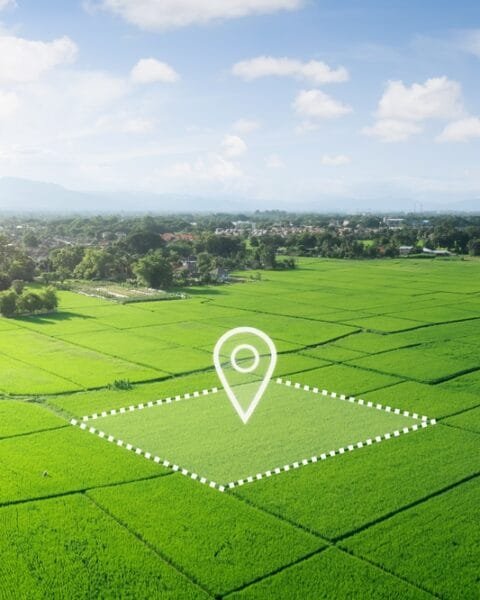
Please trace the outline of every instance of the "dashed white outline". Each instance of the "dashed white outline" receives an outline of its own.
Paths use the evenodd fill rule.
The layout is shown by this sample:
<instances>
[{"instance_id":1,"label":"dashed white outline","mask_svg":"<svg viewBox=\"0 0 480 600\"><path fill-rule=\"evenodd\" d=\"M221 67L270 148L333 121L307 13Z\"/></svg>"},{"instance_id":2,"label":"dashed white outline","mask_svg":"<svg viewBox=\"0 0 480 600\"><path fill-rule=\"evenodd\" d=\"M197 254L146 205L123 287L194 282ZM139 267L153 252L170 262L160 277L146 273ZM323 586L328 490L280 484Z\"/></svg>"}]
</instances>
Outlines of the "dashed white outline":
<instances>
[{"instance_id":1,"label":"dashed white outline","mask_svg":"<svg viewBox=\"0 0 480 600\"><path fill-rule=\"evenodd\" d=\"M147 408L151 408L184 400L191 399L218 393L218 387L214 387L212 388L174 396L138 404L105 411L84 416L81 419L82 422L86 422L110 416L119 415Z\"/></svg>"},{"instance_id":2,"label":"dashed white outline","mask_svg":"<svg viewBox=\"0 0 480 600\"><path fill-rule=\"evenodd\" d=\"M196 398L213 394L219 391L217 387L212 388L158 400L118 409L113 409L77 419L71 419L70 424L126 449L136 454L172 470L221 492L276 475L356 450L405 434L423 429L437 423L436 419L423 416L396 408L371 402L366 402L362 399L306 385L281 378L276 378L275 383L296 389L331 398L356 404L368 408L373 408L419 421L410 427L406 427L336 449L280 466L224 484L219 484L149 452L127 443L91 426L87 426L87 421L109 416L113 416L144 409L167 404L177 401Z\"/></svg>"}]
</instances>

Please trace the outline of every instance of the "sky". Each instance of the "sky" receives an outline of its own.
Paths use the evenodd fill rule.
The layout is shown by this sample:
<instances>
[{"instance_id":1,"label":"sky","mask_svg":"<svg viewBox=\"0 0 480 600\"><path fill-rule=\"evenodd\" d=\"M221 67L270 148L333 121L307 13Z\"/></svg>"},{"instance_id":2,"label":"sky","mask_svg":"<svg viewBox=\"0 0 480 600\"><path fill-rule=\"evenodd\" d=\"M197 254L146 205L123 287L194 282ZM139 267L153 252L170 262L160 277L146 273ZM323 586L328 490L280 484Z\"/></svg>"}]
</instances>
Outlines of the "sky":
<instances>
[{"instance_id":1,"label":"sky","mask_svg":"<svg viewBox=\"0 0 480 600\"><path fill-rule=\"evenodd\" d=\"M246 209L275 207L289 210L338 206L352 208L395 201L406 210L440 201L446 208L463 201L480 202L480 2L471 0L269 0L0 0L0 177L15 177L56 183L73 190L170 194L189 196L200 210L204 198L230 199L241 199Z\"/></svg>"}]
</instances>

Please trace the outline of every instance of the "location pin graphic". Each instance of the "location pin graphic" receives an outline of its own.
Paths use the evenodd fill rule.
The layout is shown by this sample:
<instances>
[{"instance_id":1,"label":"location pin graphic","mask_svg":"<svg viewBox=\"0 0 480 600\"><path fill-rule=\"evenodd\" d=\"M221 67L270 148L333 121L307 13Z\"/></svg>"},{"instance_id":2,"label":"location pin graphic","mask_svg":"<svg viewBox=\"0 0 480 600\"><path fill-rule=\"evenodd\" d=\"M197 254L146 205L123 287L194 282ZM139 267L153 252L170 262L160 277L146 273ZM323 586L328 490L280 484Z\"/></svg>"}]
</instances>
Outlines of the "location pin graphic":
<instances>
[{"instance_id":1,"label":"location pin graphic","mask_svg":"<svg viewBox=\"0 0 480 600\"><path fill-rule=\"evenodd\" d=\"M218 376L233 406L240 417L245 425L252 415L266 390L275 368L277 359L277 351L275 345L269 336L261 330L251 327L237 327L223 334L217 342L215 346L213 355L214 363ZM225 370L221 363L221 352L225 345L233 338L237 336L243 342L246 334L257 337L267 345L269 352L269 363L264 376L254 396L246 410L243 409L234 391L227 378ZM238 343L230 353L230 363L234 370L243 374L252 373L257 370L260 364L260 354L257 348L253 345L249 343ZM251 354L253 358L252 364L247 367L242 366L239 362L238 355L242 352L247 352Z\"/></svg>"}]
</instances>

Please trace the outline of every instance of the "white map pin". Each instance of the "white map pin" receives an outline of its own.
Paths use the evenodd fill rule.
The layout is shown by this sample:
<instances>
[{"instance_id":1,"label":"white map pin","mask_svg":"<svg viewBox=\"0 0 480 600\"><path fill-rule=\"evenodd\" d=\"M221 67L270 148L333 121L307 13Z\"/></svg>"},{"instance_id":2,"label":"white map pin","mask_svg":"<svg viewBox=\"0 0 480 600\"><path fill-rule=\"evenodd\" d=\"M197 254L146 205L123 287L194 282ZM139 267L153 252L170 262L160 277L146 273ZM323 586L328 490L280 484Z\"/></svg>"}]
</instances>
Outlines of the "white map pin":
<instances>
[{"instance_id":1,"label":"white map pin","mask_svg":"<svg viewBox=\"0 0 480 600\"><path fill-rule=\"evenodd\" d=\"M271 338L261 330L251 327L237 327L223 334L217 342L215 346L213 355L215 367L220 380L234 408L242 420L245 425L252 415L266 390L275 368L277 359L277 350ZM251 334L259 338L266 343L270 351L270 360L268 368L253 399L246 410L243 409L227 379L221 363L220 354L222 348L225 343L233 337L242 334ZM246 374L256 370L260 362L260 354L254 345L242 343L235 347L230 356L230 362L232 366L237 372ZM253 354L253 363L248 367L243 367L237 363L237 356L239 352L246 350Z\"/></svg>"}]
</instances>

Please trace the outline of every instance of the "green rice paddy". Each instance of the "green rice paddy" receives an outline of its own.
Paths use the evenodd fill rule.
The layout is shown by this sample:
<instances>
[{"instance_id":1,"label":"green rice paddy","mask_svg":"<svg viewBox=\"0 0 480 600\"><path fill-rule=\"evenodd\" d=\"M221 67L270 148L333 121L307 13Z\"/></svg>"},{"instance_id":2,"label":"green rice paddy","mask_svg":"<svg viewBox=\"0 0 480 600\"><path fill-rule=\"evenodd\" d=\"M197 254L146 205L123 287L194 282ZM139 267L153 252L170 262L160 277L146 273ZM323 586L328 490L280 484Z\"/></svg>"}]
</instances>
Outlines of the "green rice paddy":
<instances>
[{"instance_id":1,"label":"green rice paddy","mask_svg":"<svg viewBox=\"0 0 480 600\"><path fill-rule=\"evenodd\" d=\"M263 272L262 280L194 290L189 299L121 305L64 291L58 314L0 321L0 521L2 525L0 580L0 598L295 598L448 598L466 600L480 597L478 572L480 441L480 262L475 260L385 260L360 262L306 259L292 272ZM225 330L245 325L261 328L274 340L280 353L273 381L249 423L243 426L223 391L87 421L85 432L69 424L69 420L220 386L211 362L214 343ZM437 419L437 424L242 485L229 488L228 483L413 425L412 413ZM223 493L88 432L90 426L187 470L228 486ZM344 400L274 383L276 376L347 396ZM254 374L231 379L236 391L246 403L257 380ZM347 402L350 394L374 405L369 407ZM401 409L401 414L374 409L377 404ZM129 380L131 388L116 389L114 381Z\"/></svg>"}]
</instances>

